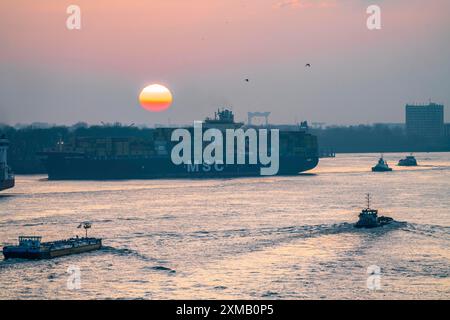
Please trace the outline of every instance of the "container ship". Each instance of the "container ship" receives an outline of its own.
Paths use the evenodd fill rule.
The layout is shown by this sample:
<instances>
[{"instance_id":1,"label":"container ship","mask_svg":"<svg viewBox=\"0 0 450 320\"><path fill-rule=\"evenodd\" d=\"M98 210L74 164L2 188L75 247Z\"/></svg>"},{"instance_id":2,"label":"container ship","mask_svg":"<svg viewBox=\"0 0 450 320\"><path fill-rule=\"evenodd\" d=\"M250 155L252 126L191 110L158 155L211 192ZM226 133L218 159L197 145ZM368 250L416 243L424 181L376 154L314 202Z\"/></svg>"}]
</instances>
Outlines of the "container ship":
<instances>
[{"instance_id":1,"label":"container ship","mask_svg":"<svg viewBox=\"0 0 450 320\"><path fill-rule=\"evenodd\" d=\"M49 180L83 180L140 179L181 178L223 178L253 176L259 176L264 165L259 163L253 164L248 163L242 164L210 164L206 163L194 164L174 164L171 157L172 148L178 143L171 140L172 132L178 128L170 127L161 127L149 130L149 136L144 138L134 137L75 137L70 142L59 141L56 147L39 153L47 171ZM265 128L269 131L273 129L279 129L279 167L276 175L294 175L314 168L318 163L318 146L316 137L308 133L306 128L299 126L278 126L274 125L256 126L245 125L241 122L235 122L233 112L227 109L221 109L216 112L214 118L206 118L202 127L203 132L211 128L217 129L223 132L228 129L234 129ZM187 126L183 128L194 134L194 126ZM248 141L245 146L246 157L249 158ZM223 153L225 154L226 141L223 141Z\"/></svg>"},{"instance_id":2,"label":"container ship","mask_svg":"<svg viewBox=\"0 0 450 320\"><path fill-rule=\"evenodd\" d=\"M1 137L0 135L0 191L14 187L15 183L15 180L14 175L10 167L8 166L7 161L7 151L9 146L9 142L3 134Z\"/></svg>"}]
</instances>

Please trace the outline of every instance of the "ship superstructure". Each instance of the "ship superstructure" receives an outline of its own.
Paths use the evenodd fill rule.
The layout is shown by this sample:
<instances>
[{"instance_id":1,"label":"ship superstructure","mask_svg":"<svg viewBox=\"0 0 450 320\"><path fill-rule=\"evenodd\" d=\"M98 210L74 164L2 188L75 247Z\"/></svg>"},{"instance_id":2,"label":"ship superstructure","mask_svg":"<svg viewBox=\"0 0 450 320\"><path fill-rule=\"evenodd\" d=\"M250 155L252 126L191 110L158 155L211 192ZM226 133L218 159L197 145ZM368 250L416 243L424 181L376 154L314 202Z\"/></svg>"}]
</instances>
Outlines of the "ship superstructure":
<instances>
[{"instance_id":1,"label":"ship superstructure","mask_svg":"<svg viewBox=\"0 0 450 320\"><path fill-rule=\"evenodd\" d=\"M15 183L15 178L13 173L10 167L8 166L7 161L7 151L9 146L9 142L3 134L1 137L0 135L0 191L14 187Z\"/></svg>"},{"instance_id":2,"label":"ship superstructure","mask_svg":"<svg viewBox=\"0 0 450 320\"><path fill-rule=\"evenodd\" d=\"M379 159L377 164L373 167L372 166L372 171L375 172L385 172L392 171L392 168L390 168L387 162L387 161L384 160L382 156Z\"/></svg>"}]
</instances>

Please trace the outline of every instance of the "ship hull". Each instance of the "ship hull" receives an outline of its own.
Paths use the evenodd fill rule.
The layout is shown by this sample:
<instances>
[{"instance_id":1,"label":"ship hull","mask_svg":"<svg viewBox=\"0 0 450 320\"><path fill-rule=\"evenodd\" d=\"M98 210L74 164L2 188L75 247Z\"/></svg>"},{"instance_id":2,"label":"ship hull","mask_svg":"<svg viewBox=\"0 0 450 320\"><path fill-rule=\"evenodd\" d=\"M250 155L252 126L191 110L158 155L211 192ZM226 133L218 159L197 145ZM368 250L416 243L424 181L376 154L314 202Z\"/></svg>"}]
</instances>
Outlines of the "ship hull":
<instances>
[{"instance_id":1,"label":"ship hull","mask_svg":"<svg viewBox=\"0 0 450 320\"><path fill-rule=\"evenodd\" d=\"M372 170L372 172L388 172L392 171L392 168L383 168L373 167Z\"/></svg>"},{"instance_id":2,"label":"ship hull","mask_svg":"<svg viewBox=\"0 0 450 320\"><path fill-rule=\"evenodd\" d=\"M413 166L417 166L417 163L411 162L405 162L399 161L398 166L404 166L408 167Z\"/></svg>"},{"instance_id":3,"label":"ship hull","mask_svg":"<svg viewBox=\"0 0 450 320\"><path fill-rule=\"evenodd\" d=\"M88 252L100 249L102 245L101 241L96 242L98 243L93 244L78 246L79 247L64 248L52 250L36 250L30 249L30 250L19 248L10 248L6 247L3 249L3 253L5 260L10 259L26 259L33 260L46 259L50 259L58 257L63 256Z\"/></svg>"},{"instance_id":4,"label":"ship hull","mask_svg":"<svg viewBox=\"0 0 450 320\"><path fill-rule=\"evenodd\" d=\"M254 176L261 176L261 169L263 166L259 164L252 165L248 164L236 165L225 164L209 165L205 164L195 165L174 165L169 157L159 157L136 159L105 159L101 160L78 157L73 158L60 156L48 156L45 162L48 173L49 180L109 180L132 179L148 179L185 178L189 179L202 178L224 178ZM291 156L280 156L278 175L295 175L305 171L310 170L317 166L319 159L315 156L311 157Z\"/></svg>"},{"instance_id":5,"label":"ship hull","mask_svg":"<svg viewBox=\"0 0 450 320\"><path fill-rule=\"evenodd\" d=\"M10 179L6 180L0 180L0 191L8 189L13 188L15 184L15 180L13 179Z\"/></svg>"}]
</instances>

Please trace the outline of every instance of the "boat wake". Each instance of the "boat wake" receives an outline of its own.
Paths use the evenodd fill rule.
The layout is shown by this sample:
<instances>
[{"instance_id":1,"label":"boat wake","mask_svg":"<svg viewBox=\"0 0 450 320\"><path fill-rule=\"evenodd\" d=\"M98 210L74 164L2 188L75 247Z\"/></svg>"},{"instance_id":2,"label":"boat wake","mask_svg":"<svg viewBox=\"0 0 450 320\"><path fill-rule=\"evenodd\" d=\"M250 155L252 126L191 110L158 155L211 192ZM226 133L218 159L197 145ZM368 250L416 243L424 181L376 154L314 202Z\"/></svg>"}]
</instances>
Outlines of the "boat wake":
<instances>
[{"instance_id":1,"label":"boat wake","mask_svg":"<svg viewBox=\"0 0 450 320\"><path fill-rule=\"evenodd\" d=\"M153 271L159 271L166 272L171 274L176 273L176 271L168 267L161 265L166 261L163 261L153 258L147 256L135 250L130 249L126 248L116 248L109 246L103 246L100 251L106 253L113 254L126 257L133 257L145 262L151 262L157 265L147 265L143 267L144 270Z\"/></svg>"},{"instance_id":2,"label":"boat wake","mask_svg":"<svg viewBox=\"0 0 450 320\"><path fill-rule=\"evenodd\" d=\"M420 224L410 223L406 223L405 227L401 230L408 232L424 236L431 237L448 241L450 241L450 227L436 225Z\"/></svg>"},{"instance_id":3,"label":"boat wake","mask_svg":"<svg viewBox=\"0 0 450 320\"><path fill-rule=\"evenodd\" d=\"M355 228L353 223L343 222L345 223L327 224L313 225L291 226L271 228L249 229L222 230L210 231L200 230L184 235L188 238L219 238L242 237L270 237L279 236L302 237L306 238L327 235L345 233L372 233L381 234L389 231L401 229L407 225L407 222L394 221L391 223L381 227L371 229ZM176 237L181 237L177 233Z\"/></svg>"},{"instance_id":4,"label":"boat wake","mask_svg":"<svg viewBox=\"0 0 450 320\"><path fill-rule=\"evenodd\" d=\"M100 250L100 252L107 253L120 256L129 256L134 257L140 260L152 262L158 261L157 259L146 256L135 250L127 248L117 248L110 246L103 246Z\"/></svg>"},{"instance_id":5,"label":"boat wake","mask_svg":"<svg viewBox=\"0 0 450 320\"><path fill-rule=\"evenodd\" d=\"M197 246L197 241L218 241L222 242L226 241L230 241L235 244L231 246L220 245L224 253L237 253L243 251L262 249L266 247L276 246L280 244L301 239L317 238L324 236L342 234L354 234L364 236L377 237L381 237L389 232L398 231L412 233L417 235L450 241L450 227L394 221L392 223L376 228L369 229L359 228L355 228L353 223L345 222L341 223L310 225L257 228L253 229L205 230L199 230L183 234L172 232L163 232L135 235L131 234L127 241L132 241L134 236L138 238L143 237L156 238L155 242L161 237L170 242L178 243L181 241L187 246L192 245ZM147 255L137 250L124 247L103 246L100 250L93 254L107 254L137 259L146 263L145 270L154 271L162 271L170 273L175 273L176 271L166 266L167 262ZM0 261L0 269L7 268L20 263L37 263L32 261L17 259Z\"/></svg>"}]
</instances>

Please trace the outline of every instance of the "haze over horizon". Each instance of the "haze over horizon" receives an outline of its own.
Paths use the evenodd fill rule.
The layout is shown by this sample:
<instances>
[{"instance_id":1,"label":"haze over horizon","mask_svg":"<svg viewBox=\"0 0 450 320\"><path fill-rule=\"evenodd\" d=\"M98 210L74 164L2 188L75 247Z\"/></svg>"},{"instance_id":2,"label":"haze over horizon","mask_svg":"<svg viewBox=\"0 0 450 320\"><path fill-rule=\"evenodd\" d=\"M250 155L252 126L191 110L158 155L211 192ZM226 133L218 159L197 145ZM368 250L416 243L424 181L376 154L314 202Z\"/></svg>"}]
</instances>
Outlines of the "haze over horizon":
<instances>
[{"instance_id":1,"label":"haze over horizon","mask_svg":"<svg viewBox=\"0 0 450 320\"><path fill-rule=\"evenodd\" d=\"M82 121L90 123L115 122L143 124L174 123L186 124L212 115L218 107L232 106L238 120L246 120L247 111L270 111L272 123L292 123L303 120L332 124L399 123L404 121L404 107L406 103L426 103L430 100L445 105L446 121L450 122L450 44L448 40L450 4L449 0L400 0L392 2L379 0L231 0L224 1L198 0L165 0L145 1L135 0L97 1L79 0L75 3L81 7L82 29L69 31L66 27L67 8L73 1L40 0L3 0L0 6L0 123L10 124L40 122L70 125ZM138 97L140 90L150 83L162 83L172 90L174 103L167 111L159 113L148 112L140 107ZM382 30L370 31L366 28L366 7L374 3L381 7ZM312 68L304 68L309 62Z\"/></svg>"}]
</instances>

